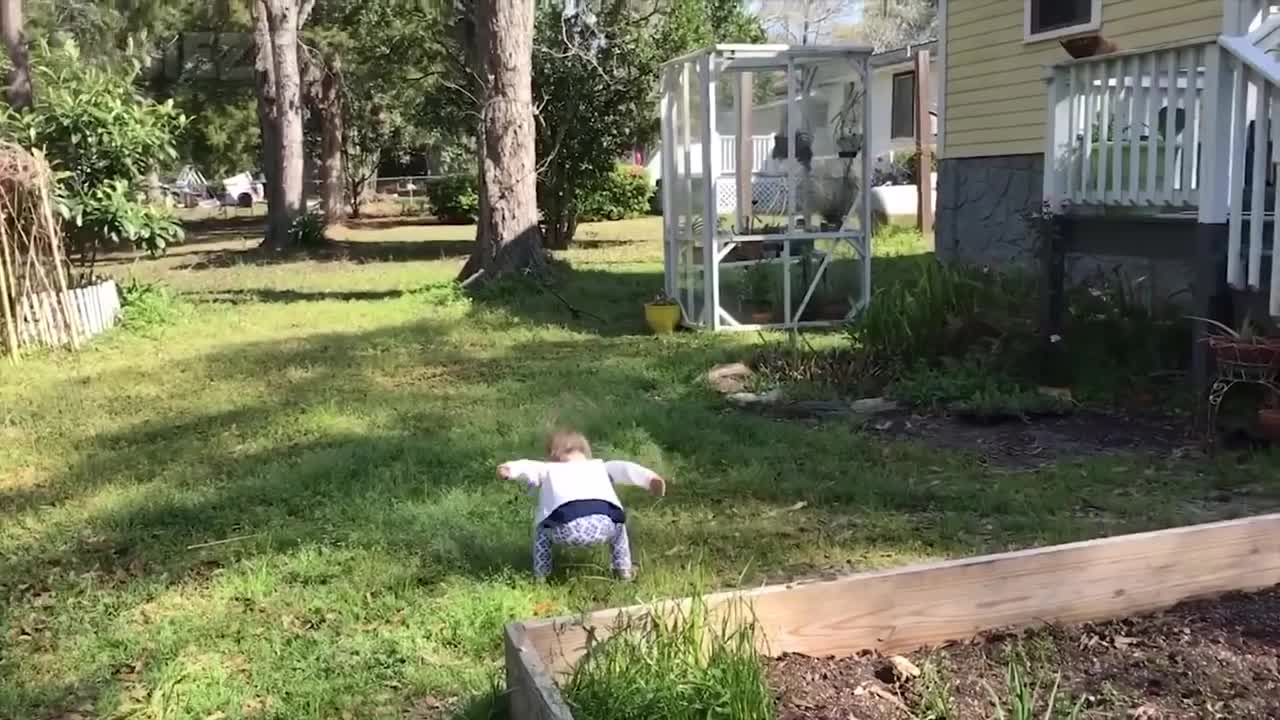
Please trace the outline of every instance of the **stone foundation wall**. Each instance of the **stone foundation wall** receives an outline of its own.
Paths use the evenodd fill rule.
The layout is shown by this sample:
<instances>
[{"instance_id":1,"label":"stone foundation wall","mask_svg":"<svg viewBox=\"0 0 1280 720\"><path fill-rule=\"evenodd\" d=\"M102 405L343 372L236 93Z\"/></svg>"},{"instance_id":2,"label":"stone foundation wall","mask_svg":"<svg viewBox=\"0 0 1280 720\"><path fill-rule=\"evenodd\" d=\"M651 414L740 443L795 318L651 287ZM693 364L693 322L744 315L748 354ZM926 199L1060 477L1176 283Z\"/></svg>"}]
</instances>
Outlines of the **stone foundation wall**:
<instances>
[{"instance_id":1,"label":"stone foundation wall","mask_svg":"<svg viewBox=\"0 0 1280 720\"><path fill-rule=\"evenodd\" d=\"M1039 210L1042 200L1043 154L992 157L943 159L939 163L939 171L935 247L940 258L980 265L1005 266L1013 264L1030 266L1036 262L1035 242L1027 233L1025 214Z\"/></svg>"},{"instance_id":2,"label":"stone foundation wall","mask_svg":"<svg viewBox=\"0 0 1280 720\"><path fill-rule=\"evenodd\" d=\"M938 256L946 260L1006 269L1038 270L1038 250L1035 239L1029 235L1025 218L1028 213L1039 212L1042 203L1043 156L1038 154L974 158L943 159L939 163L935 248ZM1191 274L1186 262L1135 258L1067 255L1067 281L1069 285L1095 285L1105 282L1122 282L1135 285L1152 304L1189 302Z\"/></svg>"}]
</instances>

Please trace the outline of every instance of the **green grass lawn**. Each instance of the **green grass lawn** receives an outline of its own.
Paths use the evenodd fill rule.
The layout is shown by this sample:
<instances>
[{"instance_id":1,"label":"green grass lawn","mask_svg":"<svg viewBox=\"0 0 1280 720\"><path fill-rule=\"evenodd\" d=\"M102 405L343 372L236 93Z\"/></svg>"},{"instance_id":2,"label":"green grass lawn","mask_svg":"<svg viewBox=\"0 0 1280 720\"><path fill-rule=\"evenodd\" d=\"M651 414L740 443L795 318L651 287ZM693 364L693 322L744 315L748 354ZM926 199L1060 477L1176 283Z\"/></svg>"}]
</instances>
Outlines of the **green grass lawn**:
<instances>
[{"instance_id":1,"label":"green grass lawn","mask_svg":"<svg viewBox=\"0 0 1280 720\"><path fill-rule=\"evenodd\" d=\"M432 718L485 693L499 677L502 624L514 619L629 603L707 588L740 586L1166 526L1246 511L1242 504L1220 502L1223 490L1257 482L1268 470L1251 464L1214 466L1135 456L1080 460L1037 472L993 471L969 455L886 441L837 422L814 427L730 411L698 380L710 365L746 357L758 336L687 333L663 339L643 335L640 304L662 286L659 222L645 219L583 226L561 294L601 318L573 318L557 299L531 289L464 298L435 284L456 274L471 228L369 225L337 235L335 249L320 259L265 261L247 253L257 229L250 224L196 228L190 243L162 260L111 258L104 270L118 277L162 281L181 291L190 309L170 327L115 331L78 354L51 353L0 372L0 718ZM493 476L497 462L537 454L544 431L557 422L576 425L594 440L598 455L646 462L672 480L668 498L627 495L640 574L634 586L609 581L604 551L561 559L554 582L539 586L530 580L530 498ZM904 256L911 248L898 239L885 249Z\"/></svg>"}]
</instances>

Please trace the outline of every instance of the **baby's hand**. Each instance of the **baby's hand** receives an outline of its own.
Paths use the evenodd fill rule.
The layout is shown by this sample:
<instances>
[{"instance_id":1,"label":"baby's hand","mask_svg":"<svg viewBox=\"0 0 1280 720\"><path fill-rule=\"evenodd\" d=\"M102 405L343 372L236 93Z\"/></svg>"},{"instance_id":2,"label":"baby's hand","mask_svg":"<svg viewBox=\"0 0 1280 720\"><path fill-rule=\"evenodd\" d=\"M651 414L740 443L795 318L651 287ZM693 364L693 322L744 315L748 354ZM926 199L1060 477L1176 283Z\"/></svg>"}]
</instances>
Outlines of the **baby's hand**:
<instances>
[{"instance_id":1,"label":"baby's hand","mask_svg":"<svg viewBox=\"0 0 1280 720\"><path fill-rule=\"evenodd\" d=\"M664 496L666 492L666 481L660 476L655 475L650 478L649 485L650 492L654 495L660 497Z\"/></svg>"},{"instance_id":2,"label":"baby's hand","mask_svg":"<svg viewBox=\"0 0 1280 720\"><path fill-rule=\"evenodd\" d=\"M498 466L497 470L497 474L499 478L505 480L510 479L512 475L510 467L506 463Z\"/></svg>"}]
</instances>

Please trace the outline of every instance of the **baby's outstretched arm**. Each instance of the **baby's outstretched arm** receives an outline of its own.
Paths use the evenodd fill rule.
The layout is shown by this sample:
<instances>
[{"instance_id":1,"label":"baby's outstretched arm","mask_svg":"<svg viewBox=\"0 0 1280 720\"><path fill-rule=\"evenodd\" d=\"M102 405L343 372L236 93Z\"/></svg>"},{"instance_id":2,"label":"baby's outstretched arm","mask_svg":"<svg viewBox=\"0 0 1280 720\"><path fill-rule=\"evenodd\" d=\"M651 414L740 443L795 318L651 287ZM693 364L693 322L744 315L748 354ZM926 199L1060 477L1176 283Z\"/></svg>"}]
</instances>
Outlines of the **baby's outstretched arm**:
<instances>
[{"instance_id":1,"label":"baby's outstretched arm","mask_svg":"<svg viewBox=\"0 0 1280 720\"><path fill-rule=\"evenodd\" d=\"M518 480L524 481L527 487L531 489L540 486L546 474L546 463L528 460L517 460L505 463L499 466L497 470L498 476L503 479Z\"/></svg>"},{"instance_id":2,"label":"baby's outstretched arm","mask_svg":"<svg viewBox=\"0 0 1280 720\"><path fill-rule=\"evenodd\" d=\"M605 463L606 470L613 483L631 485L648 489L653 494L659 496L665 495L666 481L656 473L649 469L636 463L625 461L610 461Z\"/></svg>"}]
</instances>

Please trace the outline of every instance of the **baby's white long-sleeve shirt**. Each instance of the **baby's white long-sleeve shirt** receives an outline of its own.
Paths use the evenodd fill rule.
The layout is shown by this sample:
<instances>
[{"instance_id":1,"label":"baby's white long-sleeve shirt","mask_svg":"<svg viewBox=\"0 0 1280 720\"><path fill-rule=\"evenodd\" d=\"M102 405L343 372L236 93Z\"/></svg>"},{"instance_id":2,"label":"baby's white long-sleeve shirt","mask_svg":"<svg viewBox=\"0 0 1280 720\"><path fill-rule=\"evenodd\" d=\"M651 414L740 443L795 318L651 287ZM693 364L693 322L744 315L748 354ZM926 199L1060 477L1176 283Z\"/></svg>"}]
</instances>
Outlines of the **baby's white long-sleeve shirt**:
<instances>
[{"instance_id":1,"label":"baby's white long-sleeve shirt","mask_svg":"<svg viewBox=\"0 0 1280 720\"><path fill-rule=\"evenodd\" d=\"M586 500L596 500L609 503L621 510L622 504L614 489L614 484L629 485L650 489L652 481L658 475L642 465L626 461L579 460L567 462L547 462L528 460L518 460L503 464L511 478L523 480L538 491L538 504L534 512L534 523L539 526L558 508L567 503Z\"/></svg>"}]
</instances>

